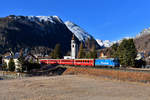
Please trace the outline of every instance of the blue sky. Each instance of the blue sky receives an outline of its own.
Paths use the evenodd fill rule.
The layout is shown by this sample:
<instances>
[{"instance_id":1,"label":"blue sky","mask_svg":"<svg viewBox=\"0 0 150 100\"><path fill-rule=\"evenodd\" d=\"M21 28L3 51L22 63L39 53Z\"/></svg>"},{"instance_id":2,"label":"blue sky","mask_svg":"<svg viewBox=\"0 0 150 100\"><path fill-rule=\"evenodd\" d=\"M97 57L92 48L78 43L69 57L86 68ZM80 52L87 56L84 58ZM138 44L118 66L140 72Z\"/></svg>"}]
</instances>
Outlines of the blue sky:
<instances>
[{"instance_id":1,"label":"blue sky","mask_svg":"<svg viewBox=\"0 0 150 100\"><path fill-rule=\"evenodd\" d=\"M65 21L69 20L75 23L81 27L96 38L104 40L110 40L112 41L120 39L124 37L133 37L144 29L150 27L150 8L149 3L150 5L150 0L3 0L1 1L0 12L0 16L2 17L7 16L11 14L18 15L26 15L24 16L31 15L36 15L34 16L41 15L45 16L52 15L56 15L60 17L63 21Z\"/></svg>"}]
</instances>

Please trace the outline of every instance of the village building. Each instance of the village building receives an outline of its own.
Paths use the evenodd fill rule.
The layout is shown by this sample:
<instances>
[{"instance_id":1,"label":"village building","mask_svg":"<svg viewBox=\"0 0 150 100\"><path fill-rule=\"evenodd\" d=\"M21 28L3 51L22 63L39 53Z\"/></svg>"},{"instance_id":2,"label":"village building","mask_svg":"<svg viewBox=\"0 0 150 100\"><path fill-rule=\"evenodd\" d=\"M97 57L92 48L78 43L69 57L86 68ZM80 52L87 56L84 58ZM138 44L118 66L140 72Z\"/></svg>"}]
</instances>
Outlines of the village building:
<instances>
[{"instance_id":1,"label":"village building","mask_svg":"<svg viewBox=\"0 0 150 100\"><path fill-rule=\"evenodd\" d=\"M1 62L6 63L7 69L8 67L8 65L11 58L14 60L15 66L15 70L16 70L21 67L20 66L18 59L19 57L19 53L15 53L13 57L11 53L6 53L3 58L3 61Z\"/></svg>"},{"instance_id":2,"label":"village building","mask_svg":"<svg viewBox=\"0 0 150 100\"><path fill-rule=\"evenodd\" d=\"M106 52L105 52L102 50L98 50L97 53L97 57L100 58L107 58L107 56Z\"/></svg>"},{"instance_id":3,"label":"village building","mask_svg":"<svg viewBox=\"0 0 150 100\"><path fill-rule=\"evenodd\" d=\"M138 56L134 59L139 60L144 58L144 52L138 52L137 55Z\"/></svg>"},{"instance_id":4,"label":"village building","mask_svg":"<svg viewBox=\"0 0 150 100\"><path fill-rule=\"evenodd\" d=\"M8 70L8 66L10 59L14 59L13 60L15 64L15 71L16 71L21 68L21 66L18 59L20 57L20 53L16 52L18 53L16 53L13 55L10 53L5 54L4 58L3 56L3 61L1 62L6 63L7 68ZM31 62L32 61L34 63L38 62L38 60L34 55L28 54L26 54L22 55L26 58L24 60Z\"/></svg>"}]
</instances>

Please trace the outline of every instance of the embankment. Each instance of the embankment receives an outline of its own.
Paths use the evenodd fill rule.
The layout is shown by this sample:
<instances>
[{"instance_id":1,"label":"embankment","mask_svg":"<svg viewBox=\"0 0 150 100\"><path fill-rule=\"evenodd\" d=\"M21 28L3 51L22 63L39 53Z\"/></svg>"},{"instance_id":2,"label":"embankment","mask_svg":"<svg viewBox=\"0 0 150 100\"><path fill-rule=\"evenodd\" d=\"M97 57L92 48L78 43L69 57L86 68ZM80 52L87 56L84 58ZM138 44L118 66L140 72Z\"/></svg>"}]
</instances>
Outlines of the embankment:
<instances>
[{"instance_id":1,"label":"embankment","mask_svg":"<svg viewBox=\"0 0 150 100\"><path fill-rule=\"evenodd\" d=\"M150 82L150 73L140 72L132 72L117 70L113 70L101 69L87 68L73 67L69 67L69 69L68 67L64 73L63 73L64 75L69 74L74 74L72 75L76 74L74 75L78 74L82 74L93 75L95 76L108 78L113 79L121 80L126 81L130 81L143 82L145 83Z\"/></svg>"}]
</instances>

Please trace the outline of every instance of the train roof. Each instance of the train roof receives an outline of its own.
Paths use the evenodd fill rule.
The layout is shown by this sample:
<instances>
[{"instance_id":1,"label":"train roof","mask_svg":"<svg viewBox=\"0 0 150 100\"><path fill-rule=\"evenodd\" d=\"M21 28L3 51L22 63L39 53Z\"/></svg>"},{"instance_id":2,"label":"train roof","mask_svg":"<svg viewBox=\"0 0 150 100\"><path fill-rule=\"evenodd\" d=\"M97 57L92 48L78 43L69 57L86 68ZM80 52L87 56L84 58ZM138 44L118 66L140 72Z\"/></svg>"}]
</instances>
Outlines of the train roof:
<instances>
[{"instance_id":1,"label":"train roof","mask_svg":"<svg viewBox=\"0 0 150 100\"><path fill-rule=\"evenodd\" d=\"M44 58L39 59L42 60L94 60L92 59L56 59ZM95 60L100 60L111 59L109 60L119 59L117 58L98 58Z\"/></svg>"},{"instance_id":2,"label":"train roof","mask_svg":"<svg viewBox=\"0 0 150 100\"><path fill-rule=\"evenodd\" d=\"M42 60L94 60L92 59L53 59L43 58L39 59Z\"/></svg>"}]
</instances>

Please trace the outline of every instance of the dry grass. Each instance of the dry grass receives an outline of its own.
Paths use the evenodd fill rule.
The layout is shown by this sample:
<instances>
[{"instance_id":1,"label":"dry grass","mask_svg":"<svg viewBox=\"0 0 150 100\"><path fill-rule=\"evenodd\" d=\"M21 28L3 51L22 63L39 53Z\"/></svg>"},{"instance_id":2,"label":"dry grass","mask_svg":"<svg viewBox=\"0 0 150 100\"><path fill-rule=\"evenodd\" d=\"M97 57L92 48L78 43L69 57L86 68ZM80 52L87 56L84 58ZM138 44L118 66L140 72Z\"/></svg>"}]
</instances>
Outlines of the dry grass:
<instances>
[{"instance_id":1,"label":"dry grass","mask_svg":"<svg viewBox=\"0 0 150 100\"><path fill-rule=\"evenodd\" d=\"M4 71L0 71L0 74L9 75L17 75L17 72ZM26 75L24 73L20 73L22 75Z\"/></svg>"},{"instance_id":2,"label":"dry grass","mask_svg":"<svg viewBox=\"0 0 150 100\"><path fill-rule=\"evenodd\" d=\"M149 100L150 94L150 86L149 84L145 85L146 84L143 85L135 83L118 81L113 80L113 81L108 79L104 80L103 78L89 75L62 75L62 76L42 77L33 77L21 79L9 80L0 81L0 100Z\"/></svg>"},{"instance_id":3,"label":"dry grass","mask_svg":"<svg viewBox=\"0 0 150 100\"><path fill-rule=\"evenodd\" d=\"M150 73L138 72L125 72L121 71L109 70L99 69L83 68L78 68L72 67L74 68L69 68L63 73L66 74L85 74L99 76L106 77L108 78L121 80L125 81L129 81L144 82L150 82Z\"/></svg>"}]
</instances>

